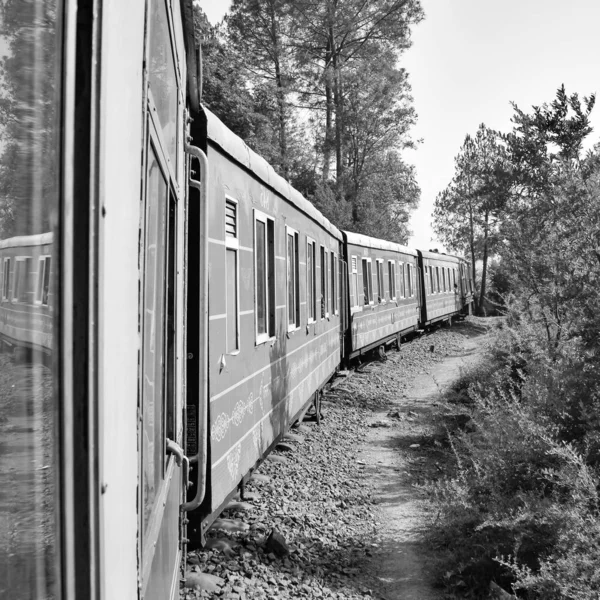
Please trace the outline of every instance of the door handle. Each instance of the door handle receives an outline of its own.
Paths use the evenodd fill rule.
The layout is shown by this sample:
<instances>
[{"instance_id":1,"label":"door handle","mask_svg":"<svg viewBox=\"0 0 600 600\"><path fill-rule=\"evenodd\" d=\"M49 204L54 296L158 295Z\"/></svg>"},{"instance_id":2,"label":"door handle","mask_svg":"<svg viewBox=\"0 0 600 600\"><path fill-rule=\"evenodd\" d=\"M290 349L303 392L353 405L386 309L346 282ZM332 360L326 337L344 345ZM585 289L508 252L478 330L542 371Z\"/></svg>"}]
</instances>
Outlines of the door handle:
<instances>
[{"instance_id":1,"label":"door handle","mask_svg":"<svg viewBox=\"0 0 600 600\"><path fill-rule=\"evenodd\" d=\"M176 463L179 467L183 467L183 473L182 473L184 489L188 489L191 485L189 478L189 469L190 461L179 444L174 441L167 438L167 445L166 449L168 454L173 454L175 457Z\"/></svg>"},{"instance_id":2,"label":"door handle","mask_svg":"<svg viewBox=\"0 0 600 600\"><path fill-rule=\"evenodd\" d=\"M184 460L185 456L183 449L174 441L167 438L166 450L168 454L174 454L176 462L178 466L181 466Z\"/></svg>"}]
</instances>

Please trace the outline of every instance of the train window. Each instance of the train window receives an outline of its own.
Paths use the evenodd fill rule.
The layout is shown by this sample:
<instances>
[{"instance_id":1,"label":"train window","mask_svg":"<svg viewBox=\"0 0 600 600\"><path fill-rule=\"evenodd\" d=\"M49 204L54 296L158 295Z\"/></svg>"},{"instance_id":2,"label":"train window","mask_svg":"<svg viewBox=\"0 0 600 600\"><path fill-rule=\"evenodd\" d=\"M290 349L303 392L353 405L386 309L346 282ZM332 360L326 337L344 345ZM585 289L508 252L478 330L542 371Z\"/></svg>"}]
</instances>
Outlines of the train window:
<instances>
[{"instance_id":1,"label":"train window","mask_svg":"<svg viewBox=\"0 0 600 600\"><path fill-rule=\"evenodd\" d=\"M298 249L299 243L299 234L290 228L286 228L287 262L287 291L288 313L288 331L292 331L300 326L299 278L299 253Z\"/></svg>"},{"instance_id":2,"label":"train window","mask_svg":"<svg viewBox=\"0 0 600 600\"><path fill-rule=\"evenodd\" d=\"M234 353L239 351L239 298L238 293L239 269L238 206L237 201L231 198L226 198L225 209L225 271L226 279L225 283L226 291L226 353Z\"/></svg>"},{"instance_id":3,"label":"train window","mask_svg":"<svg viewBox=\"0 0 600 600\"><path fill-rule=\"evenodd\" d=\"M15 272L13 290L13 301L17 301L23 303L28 303L32 301L31 276L31 257L17 257L15 264Z\"/></svg>"},{"instance_id":4,"label":"train window","mask_svg":"<svg viewBox=\"0 0 600 600\"><path fill-rule=\"evenodd\" d=\"M149 24L149 58L150 64L149 73L150 95L157 111L162 135L161 143L165 145L164 150L173 162L176 170L177 164L177 148L178 96L178 77L169 27L169 22L165 0L153 0L151 4Z\"/></svg>"},{"instance_id":5,"label":"train window","mask_svg":"<svg viewBox=\"0 0 600 600\"><path fill-rule=\"evenodd\" d=\"M5 258L3 262L3 271L2 294L2 300L9 300L10 286L10 266L11 262L10 258Z\"/></svg>"},{"instance_id":6,"label":"train window","mask_svg":"<svg viewBox=\"0 0 600 600\"><path fill-rule=\"evenodd\" d=\"M442 291L446 292L445 291L447 290L446 281L446 270L443 266L442 268Z\"/></svg>"},{"instance_id":7,"label":"train window","mask_svg":"<svg viewBox=\"0 0 600 600\"><path fill-rule=\"evenodd\" d=\"M362 258L363 285L364 305L373 304L372 273L372 264L370 258Z\"/></svg>"},{"instance_id":8,"label":"train window","mask_svg":"<svg viewBox=\"0 0 600 600\"><path fill-rule=\"evenodd\" d=\"M453 286L456 291L457 288L457 282L456 269L454 269L452 270L453 276Z\"/></svg>"},{"instance_id":9,"label":"train window","mask_svg":"<svg viewBox=\"0 0 600 600\"><path fill-rule=\"evenodd\" d=\"M275 336L275 255L274 232L274 220L256 211L255 216L255 279L256 301L256 343L261 343Z\"/></svg>"},{"instance_id":10,"label":"train window","mask_svg":"<svg viewBox=\"0 0 600 600\"><path fill-rule=\"evenodd\" d=\"M352 306L359 310L360 307L359 283L358 274L358 261L356 256L351 256L351 292L353 300Z\"/></svg>"},{"instance_id":11,"label":"train window","mask_svg":"<svg viewBox=\"0 0 600 600\"><path fill-rule=\"evenodd\" d=\"M163 451L155 451L163 446L166 433L162 427L164 413L163 390L161 384L163 373L165 330L164 324L166 299L165 294L165 255L167 218L166 203L168 188L164 175L159 166L157 158L152 147L149 158L147 186L147 202L145 232L144 271L145 275L144 294L142 364L143 380L143 444L142 453L145 458L143 466L143 525L145 531L149 523L149 519L163 473Z\"/></svg>"},{"instance_id":12,"label":"train window","mask_svg":"<svg viewBox=\"0 0 600 600\"><path fill-rule=\"evenodd\" d=\"M405 280L404 263L400 262L399 263L399 268L400 296L401 298L405 298Z\"/></svg>"},{"instance_id":13,"label":"train window","mask_svg":"<svg viewBox=\"0 0 600 600\"><path fill-rule=\"evenodd\" d=\"M330 271L331 277L331 314L336 315L338 314L337 303L337 265L338 261L337 258L337 254L331 252L330 256L331 258L331 267Z\"/></svg>"},{"instance_id":14,"label":"train window","mask_svg":"<svg viewBox=\"0 0 600 600\"><path fill-rule=\"evenodd\" d=\"M311 323L315 321L317 312L316 309L316 266L315 262L316 256L316 245L314 241L307 238L307 292L308 314L308 322Z\"/></svg>"},{"instance_id":15,"label":"train window","mask_svg":"<svg viewBox=\"0 0 600 600\"><path fill-rule=\"evenodd\" d=\"M396 300L396 281L395 266L395 262L389 259L388 264L389 290L390 300Z\"/></svg>"},{"instance_id":16,"label":"train window","mask_svg":"<svg viewBox=\"0 0 600 600\"><path fill-rule=\"evenodd\" d=\"M376 267L377 289L377 295L378 303L385 303L384 279L383 276L383 259L376 259Z\"/></svg>"},{"instance_id":17,"label":"train window","mask_svg":"<svg viewBox=\"0 0 600 600\"><path fill-rule=\"evenodd\" d=\"M431 266L428 267L429 273L430 289L430 293L433 294L435 293L434 276L434 268Z\"/></svg>"},{"instance_id":18,"label":"train window","mask_svg":"<svg viewBox=\"0 0 600 600\"><path fill-rule=\"evenodd\" d=\"M35 302L44 305L48 305L49 284L50 280L51 256L44 256L39 258L38 268L36 292Z\"/></svg>"},{"instance_id":19,"label":"train window","mask_svg":"<svg viewBox=\"0 0 600 600\"><path fill-rule=\"evenodd\" d=\"M413 292L412 273L412 265L408 264L407 265L407 297L413 297Z\"/></svg>"},{"instance_id":20,"label":"train window","mask_svg":"<svg viewBox=\"0 0 600 600\"><path fill-rule=\"evenodd\" d=\"M321 295L321 318L325 318L329 316L328 307L328 268L327 251L322 245L320 248L320 273Z\"/></svg>"}]
</instances>

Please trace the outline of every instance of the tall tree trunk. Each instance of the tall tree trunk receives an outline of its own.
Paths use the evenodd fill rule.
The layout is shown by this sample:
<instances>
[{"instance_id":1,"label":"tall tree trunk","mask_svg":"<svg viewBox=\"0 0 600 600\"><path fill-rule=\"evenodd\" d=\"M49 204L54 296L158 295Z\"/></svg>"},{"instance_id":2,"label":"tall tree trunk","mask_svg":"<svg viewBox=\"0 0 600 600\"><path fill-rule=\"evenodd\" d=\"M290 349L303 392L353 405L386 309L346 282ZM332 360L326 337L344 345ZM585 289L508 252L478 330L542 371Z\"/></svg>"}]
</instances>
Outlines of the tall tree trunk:
<instances>
[{"instance_id":1,"label":"tall tree trunk","mask_svg":"<svg viewBox=\"0 0 600 600\"><path fill-rule=\"evenodd\" d=\"M482 315L484 306L484 301L486 289L487 264L488 260L488 230L489 212L486 208L485 215L484 233L483 248L483 258L482 277L478 310L478 314Z\"/></svg>"},{"instance_id":2,"label":"tall tree trunk","mask_svg":"<svg viewBox=\"0 0 600 600\"><path fill-rule=\"evenodd\" d=\"M278 114L279 126L279 140L281 163L283 174L286 179L289 177L289 168L287 152L286 104L285 97L285 90L281 68L280 55L281 50L280 37L277 27L277 21L274 4L272 1L269 5L271 26L271 35L274 51L274 56L275 76L277 91Z\"/></svg>"},{"instance_id":3,"label":"tall tree trunk","mask_svg":"<svg viewBox=\"0 0 600 600\"><path fill-rule=\"evenodd\" d=\"M341 197L343 194L343 177L344 173L343 152L344 133L343 116L343 99L342 76L341 65L336 54L333 58L334 74L334 92L335 114L335 137L336 159L336 171L338 196Z\"/></svg>"},{"instance_id":4,"label":"tall tree trunk","mask_svg":"<svg viewBox=\"0 0 600 600\"><path fill-rule=\"evenodd\" d=\"M323 182L327 181L330 173L331 151L333 144L333 129L332 125L334 105L332 86L332 78L330 75L332 71L332 59L334 38L333 29L331 26L328 32L328 39L325 56L325 70L324 74L325 84L326 113L325 132L325 138L323 150Z\"/></svg>"}]
</instances>

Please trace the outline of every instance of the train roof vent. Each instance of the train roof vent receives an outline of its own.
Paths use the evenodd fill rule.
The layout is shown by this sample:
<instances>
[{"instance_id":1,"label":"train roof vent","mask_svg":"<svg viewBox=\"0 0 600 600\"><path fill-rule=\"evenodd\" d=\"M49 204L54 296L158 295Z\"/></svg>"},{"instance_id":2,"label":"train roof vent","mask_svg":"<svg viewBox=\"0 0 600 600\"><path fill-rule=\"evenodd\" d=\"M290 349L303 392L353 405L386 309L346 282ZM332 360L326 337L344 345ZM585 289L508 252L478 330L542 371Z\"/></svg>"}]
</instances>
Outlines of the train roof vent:
<instances>
[{"instance_id":1,"label":"train roof vent","mask_svg":"<svg viewBox=\"0 0 600 600\"><path fill-rule=\"evenodd\" d=\"M237 204L230 200L226 200L225 221L225 230L226 236L237 238Z\"/></svg>"}]
</instances>

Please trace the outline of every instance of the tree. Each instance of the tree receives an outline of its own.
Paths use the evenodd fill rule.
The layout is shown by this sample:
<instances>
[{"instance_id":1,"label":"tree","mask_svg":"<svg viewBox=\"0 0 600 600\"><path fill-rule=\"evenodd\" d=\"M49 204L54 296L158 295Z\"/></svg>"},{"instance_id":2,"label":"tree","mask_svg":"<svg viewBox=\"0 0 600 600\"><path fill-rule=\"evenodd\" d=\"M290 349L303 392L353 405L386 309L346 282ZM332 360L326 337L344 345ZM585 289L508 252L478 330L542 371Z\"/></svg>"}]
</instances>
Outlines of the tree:
<instances>
[{"instance_id":1,"label":"tree","mask_svg":"<svg viewBox=\"0 0 600 600\"><path fill-rule=\"evenodd\" d=\"M293 3L293 14L296 24L294 45L298 62L301 68L303 88L301 97L311 106L324 110L324 134L321 148L323 156L322 167L323 181L328 180L332 150L335 154L337 193L343 194L344 171L346 166L345 148L347 139L345 121L346 85L346 72L374 46L384 51L391 50L397 55L410 45L410 26L419 22L424 16L418 0L375 0L369 3L362 0L300 0ZM381 60L389 60L389 55L382 56Z\"/></svg>"},{"instance_id":2,"label":"tree","mask_svg":"<svg viewBox=\"0 0 600 600\"><path fill-rule=\"evenodd\" d=\"M288 104L288 96L290 92L290 83L293 77L293 67L289 44L291 21L289 16L290 2L286 0L234 0L230 14L226 17L228 41L244 59L238 63L245 73L246 79L254 89L262 88L263 92L276 99L276 117L279 152L279 163L283 176L289 178L290 162L288 154L291 115Z\"/></svg>"},{"instance_id":3,"label":"tree","mask_svg":"<svg viewBox=\"0 0 600 600\"><path fill-rule=\"evenodd\" d=\"M507 158L506 150L497 133L481 124L474 137L467 135L460 151L455 160L455 174L449 186L437 196L434 206L433 229L451 251L462 252L466 251L470 254L474 282L477 282L475 266L477 259L481 258L483 265L481 281L479 287L479 295L478 308L483 307L486 288L488 259L498 240L498 228L504 213L508 195L511 168Z\"/></svg>"},{"instance_id":4,"label":"tree","mask_svg":"<svg viewBox=\"0 0 600 600\"><path fill-rule=\"evenodd\" d=\"M591 132L589 118L595 102L594 96L581 100L576 93L568 97L562 85L552 103L536 107L528 114L515 107L514 130L504 137L513 171L510 184L509 209L512 218L503 221L500 233L504 243L498 248L502 258L509 265L513 280L532 319L541 321L549 343L555 349L562 339L571 337L576 333L586 339L598 332L598 301L597 286L600 276L600 157L597 149L584 157L582 148L585 139Z\"/></svg>"}]
</instances>

